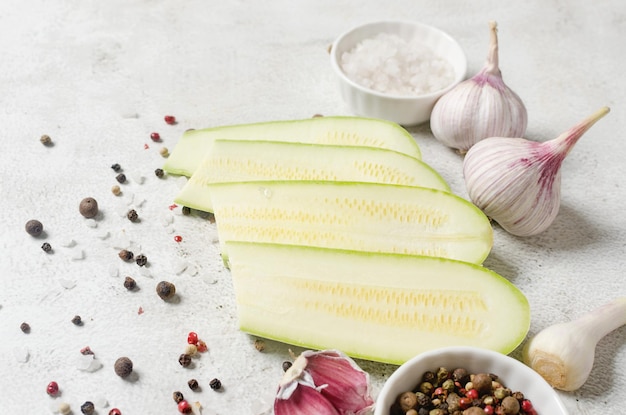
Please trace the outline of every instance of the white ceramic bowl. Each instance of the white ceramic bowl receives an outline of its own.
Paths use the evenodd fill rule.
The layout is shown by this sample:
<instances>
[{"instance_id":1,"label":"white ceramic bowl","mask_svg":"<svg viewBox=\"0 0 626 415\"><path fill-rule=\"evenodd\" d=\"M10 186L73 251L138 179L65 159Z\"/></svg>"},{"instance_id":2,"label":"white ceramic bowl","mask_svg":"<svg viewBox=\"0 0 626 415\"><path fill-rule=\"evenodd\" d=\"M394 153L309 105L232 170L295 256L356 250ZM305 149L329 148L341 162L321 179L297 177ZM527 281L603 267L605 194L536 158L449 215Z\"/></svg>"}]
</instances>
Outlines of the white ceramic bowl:
<instances>
[{"instance_id":1,"label":"white ceramic bowl","mask_svg":"<svg viewBox=\"0 0 626 415\"><path fill-rule=\"evenodd\" d=\"M332 46L331 53L331 64L339 79L340 91L343 98L354 113L359 116L385 119L406 126L415 125L428 121L436 100L465 78L467 69L467 59L462 49L454 39L444 32L436 28L421 23L397 21L383 21L370 23L356 27L346 32L336 39ZM363 40L373 37L380 33L386 33L396 35L407 41L417 37L438 56L450 62L454 69L454 80L448 87L432 93L418 96L409 96L389 95L361 86L347 76L341 67L341 57L344 52L348 52Z\"/></svg>"},{"instance_id":2,"label":"white ceramic bowl","mask_svg":"<svg viewBox=\"0 0 626 415\"><path fill-rule=\"evenodd\" d=\"M389 415L391 406L400 393L414 389L420 381L424 372L435 370L440 367L445 367L452 370L458 367L464 367L471 373L491 373L497 375L505 386L513 390L522 392L532 403L538 415L568 415L562 402L553 388L536 372L521 362L513 358L494 351L479 348L459 346L442 348L420 354L400 366L389 378L382 388L376 401L375 415Z\"/></svg>"}]
</instances>

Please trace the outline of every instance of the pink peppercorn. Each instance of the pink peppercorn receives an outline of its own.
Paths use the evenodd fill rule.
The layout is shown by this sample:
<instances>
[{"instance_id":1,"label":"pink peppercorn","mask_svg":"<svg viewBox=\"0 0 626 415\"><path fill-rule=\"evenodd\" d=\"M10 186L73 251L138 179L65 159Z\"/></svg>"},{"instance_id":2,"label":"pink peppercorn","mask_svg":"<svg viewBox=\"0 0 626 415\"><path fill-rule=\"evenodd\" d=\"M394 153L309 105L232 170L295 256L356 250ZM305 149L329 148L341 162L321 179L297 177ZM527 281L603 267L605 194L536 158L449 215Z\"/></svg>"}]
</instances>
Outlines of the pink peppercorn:
<instances>
[{"instance_id":1,"label":"pink peppercorn","mask_svg":"<svg viewBox=\"0 0 626 415\"><path fill-rule=\"evenodd\" d=\"M477 390L475 389L471 389L466 392L466 397L473 400L476 399L478 399L479 395Z\"/></svg>"},{"instance_id":2,"label":"pink peppercorn","mask_svg":"<svg viewBox=\"0 0 626 415\"><path fill-rule=\"evenodd\" d=\"M166 115L164 118L164 120L167 124L172 125L176 123L176 119L175 116L171 115Z\"/></svg>"},{"instance_id":3,"label":"pink peppercorn","mask_svg":"<svg viewBox=\"0 0 626 415\"><path fill-rule=\"evenodd\" d=\"M188 344L190 344L197 345L199 339L197 333L193 332L189 332L187 339Z\"/></svg>"},{"instance_id":4,"label":"pink peppercorn","mask_svg":"<svg viewBox=\"0 0 626 415\"><path fill-rule=\"evenodd\" d=\"M191 413L192 409L192 408L188 401L184 400L183 400L178 403L178 408L179 412L184 413Z\"/></svg>"},{"instance_id":5,"label":"pink peppercorn","mask_svg":"<svg viewBox=\"0 0 626 415\"><path fill-rule=\"evenodd\" d=\"M521 409L525 412L529 412L534 409L532 403L528 400L526 399L521 402Z\"/></svg>"},{"instance_id":6,"label":"pink peppercorn","mask_svg":"<svg viewBox=\"0 0 626 415\"><path fill-rule=\"evenodd\" d=\"M493 406L489 405L486 405L483 409L485 413L485 414L489 415L493 415L494 414L494 410Z\"/></svg>"},{"instance_id":7,"label":"pink peppercorn","mask_svg":"<svg viewBox=\"0 0 626 415\"><path fill-rule=\"evenodd\" d=\"M174 238L175 242L182 242L182 238L183 239L180 235L176 235Z\"/></svg>"},{"instance_id":8,"label":"pink peppercorn","mask_svg":"<svg viewBox=\"0 0 626 415\"><path fill-rule=\"evenodd\" d=\"M120 409L114 408L109 411L108 415L122 415L121 411L119 410Z\"/></svg>"},{"instance_id":9,"label":"pink peppercorn","mask_svg":"<svg viewBox=\"0 0 626 415\"><path fill-rule=\"evenodd\" d=\"M154 132L150 134L150 138L154 141L156 142L160 141L160 134L156 132Z\"/></svg>"},{"instance_id":10,"label":"pink peppercorn","mask_svg":"<svg viewBox=\"0 0 626 415\"><path fill-rule=\"evenodd\" d=\"M57 394L59 391L59 387L57 382L53 381L47 385L47 387L46 392L50 395L52 396Z\"/></svg>"}]
</instances>

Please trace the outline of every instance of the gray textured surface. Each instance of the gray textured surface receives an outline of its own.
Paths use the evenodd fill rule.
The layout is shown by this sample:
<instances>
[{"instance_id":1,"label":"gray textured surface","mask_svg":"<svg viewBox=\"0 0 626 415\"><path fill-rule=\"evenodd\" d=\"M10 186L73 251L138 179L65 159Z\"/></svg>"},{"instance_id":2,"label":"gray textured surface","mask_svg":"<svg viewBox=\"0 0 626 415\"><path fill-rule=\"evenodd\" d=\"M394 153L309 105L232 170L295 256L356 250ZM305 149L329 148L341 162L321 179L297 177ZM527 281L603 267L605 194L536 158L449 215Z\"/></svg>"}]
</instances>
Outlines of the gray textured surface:
<instances>
[{"instance_id":1,"label":"gray textured surface","mask_svg":"<svg viewBox=\"0 0 626 415\"><path fill-rule=\"evenodd\" d=\"M562 209L554 225L538 237L519 239L495 229L495 245L486 265L512 280L528 296L532 309L531 333L591 309L626 291L623 276L625 246L623 128L626 124L623 40L626 36L626 8L621 1L486 1L278 1L264 2L152 1L4 0L0 5L0 141L2 150L0 262L0 369L0 413L46 413L52 405L66 400L77 414L81 403L103 397L111 404L97 413L104 414L115 405L126 415L176 413L171 393L178 388L205 407L204 414L258 414L261 401L271 396L282 373L280 363L289 357L288 346L268 341L262 354L253 347L254 339L237 330L232 284L219 259L214 225L167 209L180 185L172 176L160 181L152 172L163 163L159 148L173 148L184 129L245 122L305 118L314 114L341 115L350 113L339 98L326 49L336 36L355 24L383 18L419 20L450 32L467 52L470 74L478 70L486 58L487 20L498 20L504 80L524 99L529 112L528 138L551 139L601 106L609 105L613 111L584 136L563 165ZM626 396L626 331L623 327L600 342L590 381L577 392L560 394L572 414L620 413ZM439 170L455 192L465 196L460 157L435 141L426 125L410 129L423 150L423 159ZM191 329L198 332L211 348L188 370L177 363ZM140 274L137 265L120 263L116 247L125 237L150 258L150 276ZM55 253L47 256L22 228L31 217L42 221ZM97 198L103 212L92 229L78 213L78 202L87 195ZM138 376L134 382L124 382L113 374L114 359L124 355L133 358ZM154 285L163 278L175 282L181 297L177 304L164 304L154 293ZM76 369L80 348L89 345L104 366L93 374ZM371 375L376 391L395 367L359 361ZM119 199L110 194L115 175L109 166L120 162L129 178ZM134 275L141 290L130 294L121 286L124 275ZM59 382L63 396L52 400L44 391L51 379ZM135 205L142 220L133 225L119 213ZM224 383L224 392L214 393L207 384L215 376ZM189 391L185 382L194 376L204 388L199 393ZM46 148L37 141L42 134L49 134L56 145ZM20 364L14 354L27 349L31 358ZM163 115L176 114L178 125L165 125ZM149 141L151 131L161 132L162 144ZM23 320L33 328L28 336L18 329ZM85 323L77 328L69 322L78 313ZM175 273L182 260L190 266L184 273ZM146 177L141 185L132 179L139 175ZM174 234L184 238L180 244L173 241ZM72 239L76 246L62 247ZM110 276L112 266L120 276Z\"/></svg>"}]
</instances>

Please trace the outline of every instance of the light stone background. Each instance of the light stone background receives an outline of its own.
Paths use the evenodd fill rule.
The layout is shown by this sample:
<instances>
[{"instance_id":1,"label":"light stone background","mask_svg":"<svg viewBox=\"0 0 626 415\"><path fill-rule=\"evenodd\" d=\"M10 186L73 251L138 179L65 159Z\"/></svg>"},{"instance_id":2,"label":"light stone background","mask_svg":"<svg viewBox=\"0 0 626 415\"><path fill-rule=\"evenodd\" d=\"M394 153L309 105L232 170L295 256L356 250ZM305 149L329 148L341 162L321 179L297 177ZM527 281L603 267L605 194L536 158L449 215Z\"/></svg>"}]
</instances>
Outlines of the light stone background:
<instances>
[{"instance_id":1,"label":"light stone background","mask_svg":"<svg viewBox=\"0 0 626 415\"><path fill-rule=\"evenodd\" d=\"M288 346L267 340L263 353L254 349L254 338L238 331L231 279L220 263L214 224L167 209L181 184L174 176L159 181L152 172L164 162L158 150L174 147L184 129L248 122L305 118L314 114L347 115L349 111L339 97L326 50L335 37L353 25L380 19L410 19L434 25L456 37L468 55L470 75L481 67L486 57L489 19L499 22L501 68L506 82L525 100L529 114L528 139L551 139L603 105L613 110L582 138L563 165L562 209L554 225L541 235L521 240L495 228L495 246L485 265L506 276L528 296L532 310L531 334L550 324L565 321L626 292L623 273L626 242L624 136L626 6L621 0L441 1L291 1L3 0L0 4L0 139L1 149L0 282L0 414L44 414L64 400L77 415L84 400L110 403L99 415L116 405L125 415L177 413L170 393L178 389L205 407L204 414L256 414L264 410L282 374L281 362L289 357ZM582 390L560 394L572 414L623 413L626 396L626 331L623 327L599 342L592 376ZM465 197L460 157L434 140L427 125L409 129L423 150L423 159L439 170L455 192ZM176 360L193 329L211 348L189 369L182 369ZM150 259L149 276L118 259L116 246L130 242ZM33 239L23 231L25 221L40 218L55 252L47 256L40 248L43 239ZM88 195L99 200L102 213L93 227L77 213L78 202ZM178 304L165 304L154 293L154 285L162 278L174 282L181 296ZM135 362L137 378L127 383L113 374L113 361L124 354ZM94 373L78 370L79 350L88 344L104 367ZM396 367L358 361L371 374L375 393ZM110 194L115 175L109 165L119 162L129 178L119 199ZM49 380L59 382L63 394L55 400L44 393ZM124 275L134 276L141 290L129 294L122 285ZM133 225L119 213L136 206L142 221ZM213 376L222 379L224 390L217 394L207 386ZM194 394L185 385L191 377L199 379L203 391ZM42 134L50 135L56 145L46 148L38 142ZM174 114L180 122L173 127L163 123L164 114ZM33 329L27 336L18 329L21 322L28 321ZM149 141L151 131L161 132L162 144ZM69 322L78 313L85 323L79 328Z\"/></svg>"}]
</instances>

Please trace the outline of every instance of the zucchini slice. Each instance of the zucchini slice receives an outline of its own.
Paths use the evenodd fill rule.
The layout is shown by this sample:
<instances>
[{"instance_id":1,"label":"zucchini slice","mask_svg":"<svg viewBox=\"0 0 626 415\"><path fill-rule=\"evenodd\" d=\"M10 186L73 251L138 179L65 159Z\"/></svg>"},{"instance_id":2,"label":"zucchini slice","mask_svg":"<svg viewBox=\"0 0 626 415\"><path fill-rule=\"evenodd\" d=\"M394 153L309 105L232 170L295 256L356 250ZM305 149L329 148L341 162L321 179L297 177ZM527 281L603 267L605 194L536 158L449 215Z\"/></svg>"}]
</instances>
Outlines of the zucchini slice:
<instances>
[{"instance_id":1,"label":"zucchini slice","mask_svg":"<svg viewBox=\"0 0 626 415\"><path fill-rule=\"evenodd\" d=\"M163 169L168 173L187 176L191 176L200 164L216 139L265 140L308 143L315 144L361 146L390 149L421 160L421 152L413 137L400 125L384 120L356 117L338 117L317 117L308 119L288 121L276 121L236 125L186 131L180 139L164 164Z\"/></svg>"},{"instance_id":2,"label":"zucchini slice","mask_svg":"<svg viewBox=\"0 0 626 415\"><path fill-rule=\"evenodd\" d=\"M207 185L216 183L246 181L276 180L355 181L395 184L433 188L450 192L449 186L441 176L429 166L420 160L392 150L370 147L325 145L267 141L229 140L218 139L186 184L176 197L175 202L185 206L203 206L205 210L212 211Z\"/></svg>"},{"instance_id":3,"label":"zucchini slice","mask_svg":"<svg viewBox=\"0 0 626 415\"><path fill-rule=\"evenodd\" d=\"M415 355L433 348L455 345L476 346L508 354L516 348L526 336L530 323L529 305L525 296L505 278L481 266L448 259L390 254L378 254L298 246L228 241L227 245L236 297L240 329L251 334L307 348L322 349L338 349L353 357L395 364L401 364Z\"/></svg>"},{"instance_id":4,"label":"zucchini slice","mask_svg":"<svg viewBox=\"0 0 626 415\"><path fill-rule=\"evenodd\" d=\"M264 242L346 249L360 251L396 253L451 258L480 264L488 256L493 242L493 230L487 217L471 203L451 193L426 188L361 182L270 181L211 184L209 189L224 261L227 265L229 253L225 242L233 240L253 242ZM205 206L189 206L200 210Z\"/></svg>"}]
</instances>

